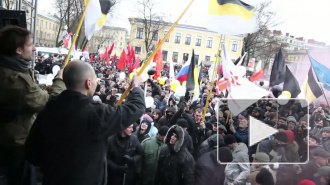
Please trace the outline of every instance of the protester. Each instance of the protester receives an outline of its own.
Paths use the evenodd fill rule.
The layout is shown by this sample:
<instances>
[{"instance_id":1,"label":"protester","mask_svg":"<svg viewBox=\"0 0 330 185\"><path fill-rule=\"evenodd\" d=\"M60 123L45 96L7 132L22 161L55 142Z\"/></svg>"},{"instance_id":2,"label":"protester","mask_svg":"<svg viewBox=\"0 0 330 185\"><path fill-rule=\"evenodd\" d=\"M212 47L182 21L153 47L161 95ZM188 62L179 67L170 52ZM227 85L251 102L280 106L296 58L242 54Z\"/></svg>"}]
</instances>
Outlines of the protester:
<instances>
[{"instance_id":1,"label":"protester","mask_svg":"<svg viewBox=\"0 0 330 185\"><path fill-rule=\"evenodd\" d=\"M29 166L25 161L24 156L24 144L32 126L36 116L45 106L50 96L55 96L62 92L65 88L62 78L62 69L56 76L51 87L48 92L38 87L31 75L31 60L36 49L33 43L32 37L30 32L23 28L15 26L8 26L0 30L0 86L0 146L0 176L6 179L9 185L18 185L29 178L23 180L23 173L32 173L23 169L24 165ZM30 167L25 168L29 169Z\"/></svg>"},{"instance_id":2,"label":"protester","mask_svg":"<svg viewBox=\"0 0 330 185\"><path fill-rule=\"evenodd\" d=\"M142 116L145 109L145 105L143 91L138 88L141 83L141 77L135 77L132 82L132 88L130 99L124 104L115 107L105 104L93 102L91 98L95 92L96 86L96 76L93 68L89 64L79 61L68 63L63 73L63 80L68 90L64 91L55 99L49 102L46 107L38 116L32 127L26 143L26 148L27 158L33 165L41 167L43 174L43 185L54 184L71 184L87 185L95 183L99 184L106 181L106 162L107 140L109 136L122 131Z\"/></svg>"},{"instance_id":3,"label":"protester","mask_svg":"<svg viewBox=\"0 0 330 185\"><path fill-rule=\"evenodd\" d=\"M259 185L275 185L274 180L272 175L269 171L268 169L263 168L256 176L256 184Z\"/></svg>"},{"instance_id":4,"label":"protester","mask_svg":"<svg viewBox=\"0 0 330 185\"><path fill-rule=\"evenodd\" d=\"M158 165L159 157L161 150L165 145L164 140L166 135L169 128L166 126L161 126L159 130L157 135L158 136L145 139L141 144L144 151L144 155L141 170L141 184L144 185L154 185L156 181L157 182L156 178Z\"/></svg>"},{"instance_id":5,"label":"protester","mask_svg":"<svg viewBox=\"0 0 330 185\"><path fill-rule=\"evenodd\" d=\"M194 180L194 171L195 163L194 159L184 145L184 131L180 126L174 125L169 129L165 139L166 148L165 146L160 153L158 169L157 171L158 173L158 184L163 185L171 184L172 185L189 185L193 184Z\"/></svg>"},{"instance_id":6,"label":"protester","mask_svg":"<svg viewBox=\"0 0 330 185\"><path fill-rule=\"evenodd\" d=\"M253 159L253 164L251 167L251 172L247 180L247 182L251 184L252 185L256 185L256 177L259 172L263 169L267 169L272 175L275 183L276 181L276 174L270 167L267 163L271 162L270 161L269 156L265 153L260 152L252 155Z\"/></svg>"},{"instance_id":7,"label":"protester","mask_svg":"<svg viewBox=\"0 0 330 185\"><path fill-rule=\"evenodd\" d=\"M137 173L137 168L141 161L144 154L143 149L137 137L132 134L133 130L133 124L132 124L120 133L116 134L112 136L108 139L107 164L108 168L108 185L133 185L137 183L136 180L139 177Z\"/></svg>"}]
</instances>

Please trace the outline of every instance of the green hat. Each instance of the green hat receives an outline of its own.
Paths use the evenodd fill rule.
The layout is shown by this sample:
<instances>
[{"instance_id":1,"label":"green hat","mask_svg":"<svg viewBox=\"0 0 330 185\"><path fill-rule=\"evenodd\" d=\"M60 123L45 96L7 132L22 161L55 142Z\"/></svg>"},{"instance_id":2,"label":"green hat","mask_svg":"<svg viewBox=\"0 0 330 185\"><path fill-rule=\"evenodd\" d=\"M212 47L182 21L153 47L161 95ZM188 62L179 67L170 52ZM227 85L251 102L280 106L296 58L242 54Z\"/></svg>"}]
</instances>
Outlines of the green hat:
<instances>
[{"instance_id":1,"label":"green hat","mask_svg":"<svg viewBox=\"0 0 330 185\"><path fill-rule=\"evenodd\" d=\"M330 166L322 166L324 167L320 167L318 170L318 175L328 178L330 177Z\"/></svg>"},{"instance_id":2,"label":"green hat","mask_svg":"<svg viewBox=\"0 0 330 185\"><path fill-rule=\"evenodd\" d=\"M260 152L259 153L253 154L252 153L252 157L260 162L265 163L270 162L270 158L269 157L266 153Z\"/></svg>"},{"instance_id":3,"label":"green hat","mask_svg":"<svg viewBox=\"0 0 330 185\"><path fill-rule=\"evenodd\" d=\"M330 131L330 127L324 127L322 130L322 132L329 132Z\"/></svg>"}]
</instances>

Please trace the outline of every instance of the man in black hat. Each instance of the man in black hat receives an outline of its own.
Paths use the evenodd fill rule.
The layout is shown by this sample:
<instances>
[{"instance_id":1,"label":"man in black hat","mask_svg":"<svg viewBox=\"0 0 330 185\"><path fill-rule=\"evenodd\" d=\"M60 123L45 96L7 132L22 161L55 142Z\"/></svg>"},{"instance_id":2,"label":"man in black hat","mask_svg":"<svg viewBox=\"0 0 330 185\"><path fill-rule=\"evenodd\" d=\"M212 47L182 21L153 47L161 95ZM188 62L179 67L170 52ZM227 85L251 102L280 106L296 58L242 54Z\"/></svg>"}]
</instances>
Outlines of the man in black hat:
<instances>
[{"instance_id":1,"label":"man in black hat","mask_svg":"<svg viewBox=\"0 0 330 185\"><path fill-rule=\"evenodd\" d=\"M322 149L319 149L314 151L314 155L309 161L306 165L300 165L302 171L301 172L298 176L298 181L302 180L307 179L314 181L316 180L314 174L316 174L317 173L319 168L327 165L328 164L328 160L330 156L330 153Z\"/></svg>"},{"instance_id":2,"label":"man in black hat","mask_svg":"<svg viewBox=\"0 0 330 185\"><path fill-rule=\"evenodd\" d=\"M315 135L310 134L309 137L309 158L312 158L314 156L314 152L317 150L321 149L321 140L317 137L313 136ZM306 157L307 159L307 156Z\"/></svg>"}]
</instances>

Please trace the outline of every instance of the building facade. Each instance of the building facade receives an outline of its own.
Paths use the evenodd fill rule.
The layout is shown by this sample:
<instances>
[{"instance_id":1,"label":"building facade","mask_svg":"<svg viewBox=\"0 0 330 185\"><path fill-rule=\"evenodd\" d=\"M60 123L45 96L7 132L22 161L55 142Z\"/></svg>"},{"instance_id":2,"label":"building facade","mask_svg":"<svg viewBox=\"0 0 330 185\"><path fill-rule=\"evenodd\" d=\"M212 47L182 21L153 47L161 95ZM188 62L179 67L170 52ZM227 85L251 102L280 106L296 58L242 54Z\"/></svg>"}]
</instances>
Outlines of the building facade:
<instances>
[{"instance_id":1,"label":"building facade","mask_svg":"<svg viewBox=\"0 0 330 185\"><path fill-rule=\"evenodd\" d=\"M192 51L194 48L195 58L198 61L203 61L205 65L209 65L216 59L216 55L218 51L219 47L221 41L229 52L232 59L237 59L241 54L243 43L243 35L235 36L228 36L223 38L222 41L220 34L207 30L206 28L182 24L178 24L177 26L163 45L161 49L162 49L163 60L166 64L166 62L172 61L176 64L182 64L191 59ZM141 59L145 59L147 55L147 51L145 47L145 37L143 20L138 18L128 18L131 25L130 38L130 44L134 47L137 57L138 55ZM159 30L154 30L152 40L154 46L156 46L158 40L163 38L166 34L170 28L172 24L164 22L164 26Z\"/></svg>"},{"instance_id":2,"label":"building facade","mask_svg":"<svg viewBox=\"0 0 330 185\"><path fill-rule=\"evenodd\" d=\"M38 13L37 16L36 35L36 46L49 47L55 47L56 45L56 39L60 24L59 20L55 17L42 13Z\"/></svg>"},{"instance_id":3,"label":"building facade","mask_svg":"<svg viewBox=\"0 0 330 185\"><path fill-rule=\"evenodd\" d=\"M117 27L103 26L102 29L95 33L91 40L89 41L87 46L89 52L96 52L99 50L104 50L107 46L110 50L111 45L114 43L114 48L112 54L112 55L116 54L118 56L120 55L123 49L127 47L127 43L126 39L127 35L127 30L124 28Z\"/></svg>"}]
</instances>

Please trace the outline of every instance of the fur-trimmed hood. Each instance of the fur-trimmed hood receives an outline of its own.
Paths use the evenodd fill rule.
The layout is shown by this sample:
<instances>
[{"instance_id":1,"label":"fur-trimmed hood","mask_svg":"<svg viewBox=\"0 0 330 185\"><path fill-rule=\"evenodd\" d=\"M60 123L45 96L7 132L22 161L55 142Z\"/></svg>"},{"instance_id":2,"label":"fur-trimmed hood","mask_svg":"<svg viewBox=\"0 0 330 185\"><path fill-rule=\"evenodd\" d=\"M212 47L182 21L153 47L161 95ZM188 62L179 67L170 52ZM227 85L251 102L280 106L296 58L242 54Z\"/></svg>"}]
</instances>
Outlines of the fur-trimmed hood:
<instances>
[{"instance_id":1,"label":"fur-trimmed hood","mask_svg":"<svg viewBox=\"0 0 330 185\"><path fill-rule=\"evenodd\" d=\"M176 133L177 137L178 135L178 139L177 141L174 145L174 150L175 152L179 152L183 145L184 141L184 133L183 129L180 126L176 125L172 125L174 126L170 127L166 135L165 140L165 144L170 144L170 140L173 133Z\"/></svg>"}]
</instances>

